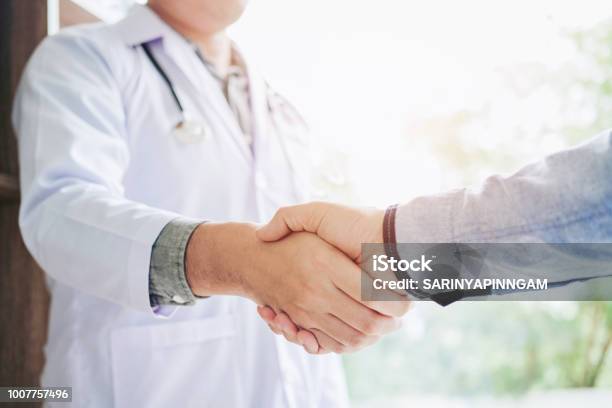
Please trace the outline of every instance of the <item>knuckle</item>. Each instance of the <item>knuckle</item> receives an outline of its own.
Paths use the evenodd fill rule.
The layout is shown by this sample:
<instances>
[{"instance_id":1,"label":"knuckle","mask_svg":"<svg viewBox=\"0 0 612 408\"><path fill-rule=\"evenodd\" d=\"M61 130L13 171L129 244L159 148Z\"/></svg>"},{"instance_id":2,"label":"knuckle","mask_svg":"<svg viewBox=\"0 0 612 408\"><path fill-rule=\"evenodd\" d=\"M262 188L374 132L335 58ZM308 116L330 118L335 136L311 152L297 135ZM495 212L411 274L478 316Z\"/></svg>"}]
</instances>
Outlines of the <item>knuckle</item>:
<instances>
[{"instance_id":1,"label":"knuckle","mask_svg":"<svg viewBox=\"0 0 612 408\"><path fill-rule=\"evenodd\" d=\"M350 348L357 348L361 347L367 343L367 336L364 334L360 333L356 333L351 335L348 339L347 344Z\"/></svg>"},{"instance_id":2,"label":"knuckle","mask_svg":"<svg viewBox=\"0 0 612 408\"><path fill-rule=\"evenodd\" d=\"M294 322L300 327L307 330L311 328L313 325L312 319L309 313L304 312L302 309L296 309L296 310L291 316L295 317L294 318Z\"/></svg>"},{"instance_id":3,"label":"knuckle","mask_svg":"<svg viewBox=\"0 0 612 408\"><path fill-rule=\"evenodd\" d=\"M280 223L286 223L289 218L290 212L290 208L288 207L282 207L278 209L277 210L273 216L273 220Z\"/></svg>"},{"instance_id":4,"label":"knuckle","mask_svg":"<svg viewBox=\"0 0 612 408\"><path fill-rule=\"evenodd\" d=\"M338 354L342 354L346 352L348 348L346 345L339 343L335 344L334 344L330 347L333 352Z\"/></svg>"},{"instance_id":5,"label":"knuckle","mask_svg":"<svg viewBox=\"0 0 612 408\"><path fill-rule=\"evenodd\" d=\"M375 335L382 332L383 330L385 320L382 316L380 317L372 317L366 320L363 325L363 329L365 333L371 335Z\"/></svg>"},{"instance_id":6,"label":"knuckle","mask_svg":"<svg viewBox=\"0 0 612 408\"><path fill-rule=\"evenodd\" d=\"M299 326L303 325L303 319L302 321L303 315L303 310L294 300L294 303L285 307L284 311L290 321L297 326Z\"/></svg>"}]
</instances>

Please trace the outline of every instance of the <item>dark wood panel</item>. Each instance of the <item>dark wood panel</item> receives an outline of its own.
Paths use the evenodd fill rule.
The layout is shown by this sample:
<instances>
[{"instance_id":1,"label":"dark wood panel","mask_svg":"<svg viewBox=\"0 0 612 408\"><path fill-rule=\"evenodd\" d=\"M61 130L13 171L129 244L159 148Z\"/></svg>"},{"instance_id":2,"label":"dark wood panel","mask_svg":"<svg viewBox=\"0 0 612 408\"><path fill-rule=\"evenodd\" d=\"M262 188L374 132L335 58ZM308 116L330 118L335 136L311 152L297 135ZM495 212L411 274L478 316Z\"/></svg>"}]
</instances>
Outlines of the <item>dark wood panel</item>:
<instances>
[{"instance_id":1,"label":"dark wood panel","mask_svg":"<svg viewBox=\"0 0 612 408\"><path fill-rule=\"evenodd\" d=\"M46 339L48 311L48 296L41 271L28 253L19 232L18 223L18 158L16 148L16 140L11 129L10 114L12 100L20 75L31 52L46 34L47 13L46 0L0 0L0 189L0 217L0 386L20 385L25 386L37 385L44 360L42 348ZM33 407L38 404L26 404Z\"/></svg>"},{"instance_id":2,"label":"dark wood panel","mask_svg":"<svg viewBox=\"0 0 612 408\"><path fill-rule=\"evenodd\" d=\"M0 172L14 175L18 174L18 167L16 151L16 141L12 134L10 118L11 102L20 76L29 56L35 47L46 34L47 28L47 9L45 0L0 0L0 7L0 141Z\"/></svg>"},{"instance_id":3,"label":"dark wood panel","mask_svg":"<svg viewBox=\"0 0 612 408\"><path fill-rule=\"evenodd\" d=\"M16 176L12 176L5 174L0 174L0 203L11 202L16 202L19 197L19 189L18 180Z\"/></svg>"},{"instance_id":4,"label":"dark wood panel","mask_svg":"<svg viewBox=\"0 0 612 408\"><path fill-rule=\"evenodd\" d=\"M48 295L44 283L43 273L30 256L20 236L17 222L18 204L4 205L0 206L0 360L0 386L23 385L37 385L44 360L42 348L46 339Z\"/></svg>"}]
</instances>

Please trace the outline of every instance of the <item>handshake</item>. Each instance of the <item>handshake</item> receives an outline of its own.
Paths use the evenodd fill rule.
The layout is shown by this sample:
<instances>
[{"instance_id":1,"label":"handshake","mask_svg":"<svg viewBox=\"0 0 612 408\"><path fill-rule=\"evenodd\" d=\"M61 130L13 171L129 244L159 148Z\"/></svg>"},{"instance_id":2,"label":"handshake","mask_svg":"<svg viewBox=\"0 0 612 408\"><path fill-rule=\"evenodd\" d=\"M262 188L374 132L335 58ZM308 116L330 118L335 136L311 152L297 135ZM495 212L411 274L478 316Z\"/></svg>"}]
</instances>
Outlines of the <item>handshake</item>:
<instances>
[{"instance_id":1,"label":"handshake","mask_svg":"<svg viewBox=\"0 0 612 408\"><path fill-rule=\"evenodd\" d=\"M186 258L186 276L192 291L199 296L226 294L246 297L258 304L258 312L276 334L282 334L289 341L303 346L307 352L315 354L351 352L373 343L381 336L398 328L401 317L409 310L410 302L403 294L392 292L385 298L393 301L364 301L360 299L363 270L359 266L362 243L383 243L384 211L352 208L333 204L316 202L280 209L268 224L260 228L248 223L204 223L196 229L188 244Z\"/></svg>"}]
</instances>

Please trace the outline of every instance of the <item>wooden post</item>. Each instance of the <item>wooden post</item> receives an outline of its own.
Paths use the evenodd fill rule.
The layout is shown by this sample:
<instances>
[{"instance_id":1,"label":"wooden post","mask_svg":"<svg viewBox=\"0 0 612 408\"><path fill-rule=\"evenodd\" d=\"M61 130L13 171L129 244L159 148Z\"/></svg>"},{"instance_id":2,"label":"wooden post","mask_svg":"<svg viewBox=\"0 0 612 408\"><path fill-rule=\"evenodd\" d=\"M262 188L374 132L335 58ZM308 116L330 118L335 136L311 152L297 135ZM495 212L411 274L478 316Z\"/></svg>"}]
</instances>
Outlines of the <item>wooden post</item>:
<instances>
[{"instance_id":1,"label":"wooden post","mask_svg":"<svg viewBox=\"0 0 612 408\"><path fill-rule=\"evenodd\" d=\"M25 248L18 227L19 192L18 187L18 159L15 140L10 121L12 101L20 75L28 58L36 46L47 35L47 0L0 0L0 7L0 386L37 386L44 360L42 348L46 338L48 311L48 297L42 273Z\"/></svg>"}]
</instances>

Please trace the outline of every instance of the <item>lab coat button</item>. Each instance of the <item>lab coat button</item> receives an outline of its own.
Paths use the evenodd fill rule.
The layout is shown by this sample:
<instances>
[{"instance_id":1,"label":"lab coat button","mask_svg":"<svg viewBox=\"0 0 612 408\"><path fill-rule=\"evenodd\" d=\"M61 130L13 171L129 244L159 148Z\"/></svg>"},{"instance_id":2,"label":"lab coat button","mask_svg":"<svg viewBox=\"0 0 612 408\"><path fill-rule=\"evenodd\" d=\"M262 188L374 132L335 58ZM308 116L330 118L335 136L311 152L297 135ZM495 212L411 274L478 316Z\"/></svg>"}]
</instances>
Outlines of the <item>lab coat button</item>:
<instances>
[{"instance_id":1,"label":"lab coat button","mask_svg":"<svg viewBox=\"0 0 612 408\"><path fill-rule=\"evenodd\" d=\"M172 298L173 303L182 304L186 303L185 299L178 295L174 295Z\"/></svg>"}]
</instances>

